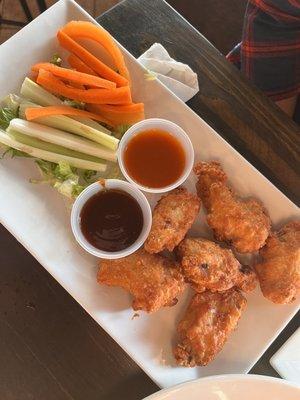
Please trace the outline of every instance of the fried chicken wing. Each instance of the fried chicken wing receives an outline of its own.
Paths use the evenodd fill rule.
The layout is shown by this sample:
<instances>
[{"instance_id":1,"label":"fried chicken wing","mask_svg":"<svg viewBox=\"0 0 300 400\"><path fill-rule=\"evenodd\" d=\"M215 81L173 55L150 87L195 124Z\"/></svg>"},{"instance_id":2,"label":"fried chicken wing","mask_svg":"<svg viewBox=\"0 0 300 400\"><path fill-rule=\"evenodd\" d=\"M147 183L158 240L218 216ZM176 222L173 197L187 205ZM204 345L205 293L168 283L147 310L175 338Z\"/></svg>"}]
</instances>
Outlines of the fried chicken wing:
<instances>
[{"instance_id":1,"label":"fried chicken wing","mask_svg":"<svg viewBox=\"0 0 300 400\"><path fill-rule=\"evenodd\" d=\"M197 196L190 193L184 188L178 188L164 196L159 200L154 210L153 215L152 227L149 235L145 243L145 249L151 253L157 253L166 250L172 251L178 245L192 225L200 209L200 200Z\"/></svg>"},{"instance_id":2,"label":"fried chicken wing","mask_svg":"<svg viewBox=\"0 0 300 400\"><path fill-rule=\"evenodd\" d=\"M255 272L249 266L242 266L236 258L231 250L223 248L211 241L201 238L186 238L180 244L177 249L177 254L180 258L182 271L186 279L197 292L202 292L206 290L214 291L224 291L236 286L246 292L252 291L255 288L257 281Z\"/></svg>"},{"instance_id":3,"label":"fried chicken wing","mask_svg":"<svg viewBox=\"0 0 300 400\"><path fill-rule=\"evenodd\" d=\"M126 257L114 260L101 260L97 279L99 283L111 286L119 286L131 293L133 297L132 309L137 310L142 310L150 313L156 311L165 306L174 306L177 302L177 297L185 288L184 278L180 272L179 267L177 263L160 255L152 254L147 253L143 248L133 254Z\"/></svg>"},{"instance_id":4,"label":"fried chicken wing","mask_svg":"<svg viewBox=\"0 0 300 400\"><path fill-rule=\"evenodd\" d=\"M223 292L219 292L213 293L209 291L195 294L192 299L187 309L183 318L180 322L177 329L179 337L179 342L174 350L174 355L176 360L179 365L192 367L198 365L206 365L215 358L217 354L221 351L230 334L236 327L242 312L246 306L246 300L238 290L233 289Z\"/></svg>"},{"instance_id":5,"label":"fried chicken wing","mask_svg":"<svg viewBox=\"0 0 300 400\"><path fill-rule=\"evenodd\" d=\"M300 292L300 221L295 221L284 225L279 231L272 233L267 240L266 244L260 251L263 261L255 266L263 295L274 303L283 304L291 303Z\"/></svg>"},{"instance_id":6,"label":"fried chicken wing","mask_svg":"<svg viewBox=\"0 0 300 400\"><path fill-rule=\"evenodd\" d=\"M232 189L227 186L227 178L219 163L214 161L209 163L201 162L195 165L194 171L198 178L196 186L198 194L202 200L207 210L207 222L214 232L215 238L220 241L223 241L234 247L239 253L250 253L259 250L265 243L271 228L271 222L268 213L260 202L252 198L242 199L235 194Z\"/></svg>"}]
</instances>

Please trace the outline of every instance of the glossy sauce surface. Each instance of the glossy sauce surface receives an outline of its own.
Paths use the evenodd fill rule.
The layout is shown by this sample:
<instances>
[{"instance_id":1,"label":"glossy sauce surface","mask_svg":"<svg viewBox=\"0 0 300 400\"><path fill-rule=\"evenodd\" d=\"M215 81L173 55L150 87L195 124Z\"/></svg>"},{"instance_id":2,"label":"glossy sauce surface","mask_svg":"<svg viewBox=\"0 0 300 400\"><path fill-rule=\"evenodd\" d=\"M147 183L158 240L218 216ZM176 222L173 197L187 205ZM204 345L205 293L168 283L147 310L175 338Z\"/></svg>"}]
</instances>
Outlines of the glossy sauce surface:
<instances>
[{"instance_id":1,"label":"glossy sauce surface","mask_svg":"<svg viewBox=\"0 0 300 400\"><path fill-rule=\"evenodd\" d=\"M153 188L161 188L169 185L175 182L182 174L184 170L186 161L185 152L180 142L168 132L157 129L151 129L139 133L130 140L124 152L124 162L127 173L138 183L146 187Z\"/></svg>"},{"instance_id":2,"label":"glossy sauce surface","mask_svg":"<svg viewBox=\"0 0 300 400\"><path fill-rule=\"evenodd\" d=\"M143 216L141 208L137 201L129 194L120 190L109 189L100 191L90 198L83 207L80 215L81 221L81 230L87 241L95 247L103 251L114 252L127 248L135 242L141 233L143 226Z\"/></svg>"}]
</instances>

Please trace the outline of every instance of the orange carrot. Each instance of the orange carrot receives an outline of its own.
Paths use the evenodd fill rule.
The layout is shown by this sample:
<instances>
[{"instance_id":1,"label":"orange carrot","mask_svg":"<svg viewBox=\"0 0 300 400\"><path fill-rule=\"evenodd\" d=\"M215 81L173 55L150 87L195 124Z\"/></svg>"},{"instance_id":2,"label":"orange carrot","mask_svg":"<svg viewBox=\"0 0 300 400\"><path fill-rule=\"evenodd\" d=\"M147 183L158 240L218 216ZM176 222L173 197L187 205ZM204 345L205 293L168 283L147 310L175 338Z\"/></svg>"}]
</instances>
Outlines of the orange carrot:
<instances>
[{"instance_id":1,"label":"orange carrot","mask_svg":"<svg viewBox=\"0 0 300 400\"><path fill-rule=\"evenodd\" d=\"M83 47L66 34L61 30L57 32L57 37L61 46L81 59L82 61L96 72L102 77L106 79L116 83L117 87L122 87L128 85L128 80L116 72L103 63Z\"/></svg>"},{"instance_id":2,"label":"orange carrot","mask_svg":"<svg viewBox=\"0 0 300 400\"><path fill-rule=\"evenodd\" d=\"M135 103L137 104L123 105L110 105L88 104L87 109L93 113L97 113L106 118L109 119L114 126L122 124L128 124L130 125L142 120L145 118L144 111L144 103Z\"/></svg>"},{"instance_id":3,"label":"orange carrot","mask_svg":"<svg viewBox=\"0 0 300 400\"><path fill-rule=\"evenodd\" d=\"M52 93L63 96L70 99L80 101L87 103L98 104L131 104L131 95L130 91L129 86L119 88L111 89L89 89L83 90L70 87L60 80L48 71L40 69L37 79L37 83L44 87L47 90Z\"/></svg>"},{"instance_id":4,"label":"orange carrot","mask_svg":"<svg viewBox=\"0 0 300 400\"><path fill-rule=\"evenodd\" d=\"M38 118L51 116L56 115L63 115L78 116L95 120L106 124L112 126L111 122L98 114L95 114L84 110L78 109L68 106L61 105L61 106L34 107L26 107L25 113L26 119L29 121L34 120Z\"/></svg>"},{"instance_id":5,"label":"orange carrot","mask_svg":"<svg viewBox=\"0 0 300 400\"><path fill-rule=\"evenodd\" d=\"M103 47L112 58L119 73L129 81L129 73L127 68L125 64L124 58L121 51L112 37L107 31L100 26L86 21L71 21L62 28L62 31L70 37L75 40L79 38L85 38L90 39L98 43L103 46Z\"/></svg>"},{"instance_id":6,"label":"orange carrot","mask_svg":"<svg viewBox=\"0 0 300 400\"><path fill-rule=\"evenodd\" d=\"M90 85L95 86L101 88L112 89L116 87L115 83L102 78L90 75L69 69L60 67L55 65L51 63L38 63L31 67L32 71L38 71L41 69L51 72L54 75L60 78L65 80L74 82L81 85Z\"/></svg>"},{"instance_id":7,"label":"orange carrot","mask_svg":"<svg viewBox=\"0 0 300 400\"><path fill-rule=\"evenodd\" d=\"M96 72L94 71L88 66L79 58L75 55L74 54L70 54L67 59L68 62L71 67L80 72L89 74L90 75L98 76Z\"/></svg>"},{"instance_id":8,"label":"orange carrot","mask_svg":"<svg viewBox=\"0 0 300 400\"><path fill-rule=\"evenodd\" d=\"M69 86L79 89L83 89L84 91L85 87L85 86L81 84L69 81L69 83L68 81Z\"/></svg>"}]
</instances>

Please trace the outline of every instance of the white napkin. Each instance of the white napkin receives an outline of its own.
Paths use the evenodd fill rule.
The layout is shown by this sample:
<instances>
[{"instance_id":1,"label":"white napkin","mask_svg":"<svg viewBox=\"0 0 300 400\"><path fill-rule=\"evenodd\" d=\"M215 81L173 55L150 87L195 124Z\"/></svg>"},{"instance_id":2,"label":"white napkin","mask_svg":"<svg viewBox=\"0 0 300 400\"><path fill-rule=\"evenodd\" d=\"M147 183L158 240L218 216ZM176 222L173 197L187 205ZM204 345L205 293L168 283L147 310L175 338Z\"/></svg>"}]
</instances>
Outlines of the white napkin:
<instances>
[{"instance_id":1,"label":"white napkin","mask_svg":"<svg viewBox=\"0 0 300 400\"><path fill-rule=\"evenodd\" d=\"M178 97L185 102L194 96L199 90L197 74L187 65L171 58L166 49L159 43L154 43L147 51L138 58L138 60L143 66L156 75L158 79L174 93Z\"/></svg>"}]
</instances>

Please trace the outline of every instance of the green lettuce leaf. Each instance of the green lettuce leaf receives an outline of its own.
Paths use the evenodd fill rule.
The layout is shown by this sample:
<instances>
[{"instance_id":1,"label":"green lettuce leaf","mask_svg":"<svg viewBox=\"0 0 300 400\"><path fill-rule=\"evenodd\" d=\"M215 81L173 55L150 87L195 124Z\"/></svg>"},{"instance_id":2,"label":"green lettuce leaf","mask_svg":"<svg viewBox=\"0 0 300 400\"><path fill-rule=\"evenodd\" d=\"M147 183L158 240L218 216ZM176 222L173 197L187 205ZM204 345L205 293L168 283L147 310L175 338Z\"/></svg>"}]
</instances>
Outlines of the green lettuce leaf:
<instances>
[{"instance_id":1,"label":"green lettuce leaf","mask_svg":"<svg viewBox=\"0 0 300 400\"><path fill-rule=\"evenodd\" d=\"M18 111L13 111L15 110L8 108L10 107L2 107L4 108L0 108L0 128L3 128L1 129L6 130L8 127L11 120L18 117Z\"/></svg>"},{"instance_id":2,"label":"green lettuce leaf","mask_svg":"<svg viewBox=\"0 0 300 400\"><path fill-rule=\"evenodd\" d=\"M81 109L83 109L84 111L85 107L85 103L83 102L73 100L65 98L64 97L63 104L74 108Z\"/></svg>"},{"instance_id":3,"label":"green lettuce leaf","mask_svg":"<svg viewBox=\"0 0 300 400\"><path fill-rule=\"evenodd\" d=\"M62 64L62 59L58 53L54 53L56 54L53 54L52 59L51 57L50 63L55 64L53 65L61 66Z\"/></svg>"},{"instance_id":4,"label":"green lettuce leaf","mask_svg":"<svg viewBox=\"0 0 300 400\"><path fill-rule=\"evenodd\" d=\"M4 158L5 156L9 156L12 158L19 157L23 157L30 158L32 157L28 154L10 147L4 146L3 145L4 151L0 156L0 159ZM1 146L0 149L1 151Z\"/></svg>"},{"instance_id":5,"label":"green lettuce leaf","mask_svg":"<svg viewBox=\"0 0 300 400\"><path fill-rule=\"evenodd\" d=\"M132 125L122 124L124 125L119 125L115 127L113 134L116 138L120 140L122 137L131 126Z\"/></svg>"},{"instance_id":6,"label":"green lettuce leaf","mask_svg":"<svg viewBox=\"0 0 300 400\"><path fill-rule=\"evenodd\" d=\"M77 169L70 166L67 162L63 161L58 164L42 160L35 160L36 163L39 169L42 176L41 180L36 180L30 179L31 183L45 183L49 184L55 188L60 193L68 198L73 199L77 197L78 195L86 186L79 184L80 176L77 172Z\"/></svg>"}]
</instances>

